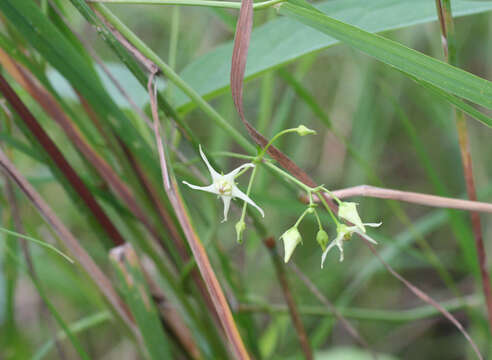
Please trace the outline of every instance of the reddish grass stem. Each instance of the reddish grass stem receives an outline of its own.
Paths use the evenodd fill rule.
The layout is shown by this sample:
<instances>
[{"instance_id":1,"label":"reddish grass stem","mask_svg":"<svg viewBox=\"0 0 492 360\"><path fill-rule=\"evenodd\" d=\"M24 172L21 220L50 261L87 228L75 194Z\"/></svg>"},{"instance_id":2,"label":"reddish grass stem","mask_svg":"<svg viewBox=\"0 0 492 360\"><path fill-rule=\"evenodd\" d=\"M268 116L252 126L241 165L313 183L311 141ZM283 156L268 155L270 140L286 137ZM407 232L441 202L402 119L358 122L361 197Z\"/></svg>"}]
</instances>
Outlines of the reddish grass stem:
<instances>
[{"instance_id":1,"label":"reddish grass stem","mask_svg":"<svg viewBox=\"0 0 492 360\"><path fill-rule=\"evenodd\" d=\"M162 179L164 188L172 205L192 252L199 270L206 285L218 316L230 345L231 351L236 359L245 360L250 359L235 323L232 314L221 287L218 281L207 254L201 242L192 225L184 203L180 195L178 186L174 177L172 177L168 169L164 147L160 132L160 125L158 115L156 93L152 88L153 78L156 72L152 72L149 78L149 94L153 120L154 124L154 132L159 153L159 158L162 174Z\"/></svg>"},{"instance_id":2,"label":"reddish grass stem","mask_svg":"<svg viewBox=\"0 0 492 360\"><path fill-rule=\"evenodd\" d=\"M275 267L278 280L279 280L283 295L285 300L300 343L304 354L305 358L309 360L313 359L313 354L306 331L303 324L295 301L289 286L288 280L286 274L284 265L277 252L275 246L275 240L271 237L264 240L264 244L268 249Z\"/></svg>"},{"instance_id":3,"label":"reddish grass stem","mask_svg":"<svg viewBox=\"0 0 492 360\"><path fill-rule=\"evenodd\" d=\"M333 191L331 192L340 199L359 196L394 200L401 201L434 207L454 209L492 213L492 204L488 203L444 197L427 194L389 189L367 185L360 185L352 187ZM302 197L303 202L308 203L309 199L305 196ZM318 196L313 197L314 201L319 201Z\"/></svg>"},{"instance_id":4,"label":"reddish grass stem","mask_svg":"<svg viewBox=\"0 0 492 360\"><path fill-rule=\"evenodd\" d=\"M22 119L30 131L66 178L67 180L93 214L96 220L106 232L115 245L120 245L125 242L122 236L102 208L97 202L88 188L66 159L62 153L40 125L36 119L15 92L2 75L0 75L0 91Z\"/></svg>"},{"instance_id":5,"label":"reddish grass stem","mask_svg":"<svg viewBox=\"0 0 492 360\"><path fill-rule=\"evenodd\" d=\"M480 270L481 281L487 309L489 329L492 334L492 291L485 250L482 233L480 216L478 212L471 212L470 214L472 227ZM454 111L459 142L460 149L466 187L469 199L473 201L477 201L476 191L473 174L471 153L469 147L469 140L466 120L463 112L455 108ZM450 0L436 0L436 7L441 26L441 34L444 53L449 64L457 66L456 40Z\"/></svg>"}]
</instances>

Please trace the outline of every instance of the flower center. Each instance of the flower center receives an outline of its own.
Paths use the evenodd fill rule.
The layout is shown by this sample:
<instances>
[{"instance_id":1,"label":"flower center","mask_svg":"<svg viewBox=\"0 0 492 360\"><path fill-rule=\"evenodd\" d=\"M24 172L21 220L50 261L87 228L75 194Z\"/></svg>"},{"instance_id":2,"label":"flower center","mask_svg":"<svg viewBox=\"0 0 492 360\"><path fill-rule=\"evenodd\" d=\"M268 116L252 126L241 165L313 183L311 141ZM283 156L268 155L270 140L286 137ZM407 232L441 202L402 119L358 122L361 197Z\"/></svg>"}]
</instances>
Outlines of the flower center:
<instances>
[{"instance_id":1,"label":"flower center","mask_svg":"<svg viewBox=\"0 0 492 360\"><path fill-rule=\"evenodd\" d=\"M226 180L221 180L216 183L216 185L217 189L220 195L230 196L232 193L232 183Z\"/></svg>"}]
</instances>

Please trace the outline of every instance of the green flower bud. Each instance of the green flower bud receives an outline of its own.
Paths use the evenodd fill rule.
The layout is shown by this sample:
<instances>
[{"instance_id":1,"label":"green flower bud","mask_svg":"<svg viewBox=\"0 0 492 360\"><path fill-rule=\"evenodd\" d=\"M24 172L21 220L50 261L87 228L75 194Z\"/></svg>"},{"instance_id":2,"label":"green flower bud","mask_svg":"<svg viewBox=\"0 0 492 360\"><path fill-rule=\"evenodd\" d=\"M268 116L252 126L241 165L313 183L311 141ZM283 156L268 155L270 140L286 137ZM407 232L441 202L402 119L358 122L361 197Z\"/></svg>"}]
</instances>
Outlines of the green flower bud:
<instances>
[{"instance_id":1,"label":"green flower bud","mask_svg":"<svg viewBox=\"0 0 492 360\"><path fill-rule=\"evenodd\" d=\"M244 221L240 220L235 224L235 228L237 236L237 242L240 243L242 242L242 235L246 227L246 225Z\"/></svg>"},{"instance_id":2,"label":"green flower bud","mask_svg":"<svg viewBox=\"0 0 492 360\"><path fill-rule=\"evenodd\" d=\"M303 125L301 125L297 127L296 130L300 136L303 136L312 134L316 134L316 131L310 129Z\"/></svg>"},{"instance_id":3,"label":"green flower bud","mask_svg":"<svg viewBox=\"0 0 492 360\"><path fill-rule=\"evenodd\" d=\"M284 259L285 263L287 263L292 255L297 245L302 242L302 238L297 228L297 227L294 226L283 233L281 237L279 237L283 240L284 246Z\"/></svg>"},{"instance_id":4,"label":"green flower bud","mask_svg":"<svg viewBox=\"0 0 492 360\"><path fill-rule=\"evenodd\" d=\"M327 232L322 229L320 229L317 233L316 237L316 241L318 242L324 252L329 242L329 238Z\"/></svg>"}]
</instances>

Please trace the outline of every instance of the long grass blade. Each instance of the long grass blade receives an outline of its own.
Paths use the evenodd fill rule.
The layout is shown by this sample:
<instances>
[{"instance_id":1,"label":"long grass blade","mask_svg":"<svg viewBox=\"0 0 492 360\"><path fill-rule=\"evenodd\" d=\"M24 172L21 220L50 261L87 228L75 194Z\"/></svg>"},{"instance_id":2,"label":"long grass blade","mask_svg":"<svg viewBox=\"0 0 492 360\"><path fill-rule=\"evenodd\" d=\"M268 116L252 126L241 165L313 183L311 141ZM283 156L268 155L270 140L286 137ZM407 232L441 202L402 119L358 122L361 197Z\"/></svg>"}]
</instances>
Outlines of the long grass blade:
<instances>
[{"instance_id":1,"label":"long grass blade","mask_svg":"<svg viewBox=\"0 0 492 360\"><path fill-rule=\"evenodd\" d=\"M427 82L445 91L476 103L487 108L492 108L492 82L428 56L393 41L332 18L328 16L303 0L290 0L280 5L280 13L293 18L307 25L336 38L341 41L377 59L382 62L422 81Z\"/></svg>"},{"instance_id":2,"label":"long grass blade","mask_svg":"<svg viewBox=\"0 0 492 360\"><path fill-rule=\"evenodd\" d=\"M107 300L112 306L115 311L138 339L139 333L135 327L128 310L124 303L114 290L110 281L88 254L80 245L78 241L55 214L53 211L32 186L15 167L0 149L0 166L20 188L36 208L43 217L52 227L73 255L77 263L79 263L90 276L93 281Z\"/></svg>"}]
</instances>

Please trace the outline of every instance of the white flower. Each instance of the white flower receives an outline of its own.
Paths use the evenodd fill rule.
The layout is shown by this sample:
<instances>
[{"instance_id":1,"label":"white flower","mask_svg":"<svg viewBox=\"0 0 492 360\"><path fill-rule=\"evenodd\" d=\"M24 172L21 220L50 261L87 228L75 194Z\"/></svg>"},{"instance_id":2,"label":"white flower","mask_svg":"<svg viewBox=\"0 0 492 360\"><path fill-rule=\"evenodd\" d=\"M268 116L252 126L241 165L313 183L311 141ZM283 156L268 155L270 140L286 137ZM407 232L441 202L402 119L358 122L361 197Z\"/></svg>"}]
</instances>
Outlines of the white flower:
<instances>
[{"instance_id":1,"label":"white flower","mask_svg":"<svg viewBox=\"0 0 492 360\"><path fill-rule=\"evenodd\" d=\"M365 230L364 226L375 227L379 227L382 223L363 223L362 226L348 226L344 224L337 224L337 236L326 248L322 255L321 264L321 268L322 268L327 255L330 250L335 246L337 246L340 252L340 262L344 260L343 245L343 241L351 240L350 239L353 233L356 233L364 237L365 239L374 244L378 244L375 240L365 234Z\"/></svg>"},{"instance_id":2,"label":"white flower","mask_svg":"<svg viewBox=\"0 0 492 360\"><path fill-rule=\"evenodd\" d=\"M208 192L216 194L223 200L224 206L224 216L223 223L227 220L231 199L235 198L239 198L257 209L264 218L264 213L262 209L253 202L248 196L238 189L234 180L238 173L243 169L249 167L254 167L255 165L251 163L243 164L229 173L224 175L217 173L212 167L208 161L200 146L199 148L200 154L208 169L212 178L212 184L208 186L202 187L190 184L185 181L182 182L194 189Z\"/></svg>"}]
</instances>

